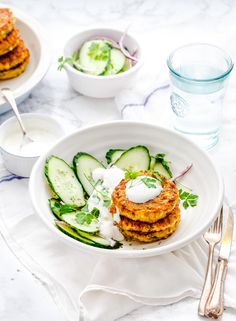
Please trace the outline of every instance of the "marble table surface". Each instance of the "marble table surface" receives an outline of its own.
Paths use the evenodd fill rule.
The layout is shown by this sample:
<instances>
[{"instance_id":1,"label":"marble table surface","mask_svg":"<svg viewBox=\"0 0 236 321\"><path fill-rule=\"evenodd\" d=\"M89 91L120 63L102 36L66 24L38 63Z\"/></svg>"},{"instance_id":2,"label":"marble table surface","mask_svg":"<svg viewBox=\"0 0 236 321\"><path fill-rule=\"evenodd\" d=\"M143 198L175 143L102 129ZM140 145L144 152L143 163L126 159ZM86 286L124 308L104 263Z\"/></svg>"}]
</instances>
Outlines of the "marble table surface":
<instances>
[{"instance_id":1,"label":"marble table surface","mask_svg":"<svg viewBox=\"0 0 236 321\"><path fill-rule=\"evenodd\" d=\"M10 0L3 3L8 5L14 6L37 19L45 28L52 56L52 64L45 78L32 92L28 98L20 106L21 112L42 112L63 117L77 127L102 121L121 119L113 99L99 100L81 96L70 88L65 73L57 71L57 59L62 53L63 45L68 37L80 29L95 26L108 26L124 28L131 23L132 31L144 39L148 36L153 41L151 49L157 60L157 70L161 69L168 52L184 42L205 41L213 40L214 43L225 46L232 55L236 56L236 46L232 35L235 29L236 9L236 2L232 0L188 0L98 0L34 0ZM0 255L1 259L0 276L0 321L30 321L47 321L52 320L65 321L47 292L38 281L16 258L7 246L0 236ZM197 300L188 299L178 303L163 307L143 307L123 317L119 321L149 321L158 319L166 321L171 317L172 321L201 320L197 315ZM236 317L236 310L226 309L223 321L233 321ZM236 101L232 82L226 103L232 103ZM13 114L9 112L0 116L0 124ZM229 144L236 145L234 137L227 138Z\"/></svg>"}]
</instances>

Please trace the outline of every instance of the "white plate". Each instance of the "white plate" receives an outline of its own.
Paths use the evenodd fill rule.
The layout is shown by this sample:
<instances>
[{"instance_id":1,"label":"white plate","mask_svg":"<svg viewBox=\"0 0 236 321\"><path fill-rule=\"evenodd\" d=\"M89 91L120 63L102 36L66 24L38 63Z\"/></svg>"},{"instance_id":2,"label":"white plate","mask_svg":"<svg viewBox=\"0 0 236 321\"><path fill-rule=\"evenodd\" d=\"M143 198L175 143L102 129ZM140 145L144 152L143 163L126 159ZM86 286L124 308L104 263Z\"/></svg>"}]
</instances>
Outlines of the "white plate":
<instances>
[{"instance_id":1,"label":"white plate","mask_svg":"<svg viewBox=\"0 0 236 321\"><path fill-rule=\"evenodd\" d=\"M215 166L207 154L193 143L181 135L166 129L152 125L142 123L122 121L117 121L86 128L78 131L62 139L44 155L40 157L33 169L30 180L30 193L34 208L39 215L54 234L79 250L85 250L102 254L107 254L122 257L140 257L157 255L169 252L175 250L184 246L196 239L205 232L218 212L223 200L223 186L221 177ZM47 157L53 154L57 155L70 163L77 152L81 151L90 153L99 159L105 161L104 158L106 151L111 148L127 148L138 144L147 146L152 154L164 152L172 163L172 167L177 172L181 171L187 165L192 162L193 166L191 172L182 179L182 183L191 187L194 193L199 194L199 201L197 207L191 208L181 211L181 222L176 232L166 240L149 244L125 245L121 248L116 250L109 250L93 247L79 242L67 236L58 230L54 225L54 218L48 206L48 199L50 195L44 176L44 164Z\"/></svg>"},{"instance_id":2,"label":"white plate","mask_svg":"<svg viewBox=\"0 0 236 321\"><path fill-rule=\"evenodd\" d=\"M45 34L38 22L34 20L17 9L11 7L13 13L16 18L16 26L20 31L21 36L30 52L30 61L25 71L18 77L12 79L6 80L0 80L0 88L9 87L13 92L18 104L19 103L22 102L30 93L33 88L40 82L46 73L49 67L50 63L50 57L46 40L44 38L43 34ZM0 115L10 109L9 105L5 102L4 98L0 96Z\"/></svg>"}]
</instances>

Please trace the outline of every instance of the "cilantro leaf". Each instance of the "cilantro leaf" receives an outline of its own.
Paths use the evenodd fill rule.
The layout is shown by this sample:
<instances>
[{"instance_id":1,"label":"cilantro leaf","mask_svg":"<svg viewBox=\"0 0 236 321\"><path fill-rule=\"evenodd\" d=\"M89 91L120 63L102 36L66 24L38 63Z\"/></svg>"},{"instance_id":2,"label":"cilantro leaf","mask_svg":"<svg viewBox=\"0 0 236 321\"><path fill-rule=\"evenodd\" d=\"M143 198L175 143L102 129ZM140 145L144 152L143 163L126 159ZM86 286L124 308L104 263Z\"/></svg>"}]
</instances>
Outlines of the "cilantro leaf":
<instances>
[{"instance_id":1,"label":"cilantro leaf","mask_svg":"<svg viewBox=\"0 0 236 321\"><path fill-rule=\"evenodd\" d=\"M108 43L106 43L102 45L100 43L96 42L92 42L89 48L88 55L91 58L95 60L106 60L109 58L110 52L111 47L110 46Z\"/></svg>"},{"instance_id":2,"label":"cilantro leaf","mask_svg":"<svg viewBox=\"0 0 236 321\"><path fill-rule=\"evenodd\" d=\"M77 51L73 52L73 53L71 57L64 57L62 56L58 58L58 64L59 62L58 69L59 70L61 71L64 68L66 63L70 64L71 66L76 67L76 63L78 63L79 57L78 51Z\"/></svg>"},{"instance_id":3,"label":"cilantro leaf","mask_svg":"<svg viewBox=\"0 0 236 321\"><path fill-rule=\"evenodd\" d=\"M125 179L136 179L138 176L139 172L132 171L126 170L125 175Z\"/></svg>"},{"instance_id":4,"label":"cilantro leaf","mask_svg":"<svg viewBox=\"0 0 236 321\"><path fill-rule=\"evenodd\" d=\"M145 177L140 180L149 188L156 188L157 186L157 180L154 178L149 177Z\"/></svg>"},{"instance_id":5,"label":"cilantro leaf","mask_svg":"<svg viewBox=\"0 0 236 321\"><path fill-rule=\"evenodd\" d=\"M78 211L79 209L80 208L76 205L72 204L64 204L62 205L61 205L60 209L60 213L61 215L67 213L69 213L74 211Z\"/></svg>"},{"instance_id":6,"label":"cilantro leaf","mask_svg":"<svg viewBox=\"0 0 236 321\"><path fill-rule=\"evenodd\" d=\"M180 189L179 192L179 197L182 202L183 200L183 205L184 209L186 209L190 206L193 207L197 206L197 204L199 196L191 193L189 193Z\"/></svg>"},{"instance_id":7,"label":"cilantro leaf","mask_svg":"<svg viewBox=\"0 0 236 321\"><path fill-rule=\"evenodd\" d=\"M97 220L98 217L100 212L99 211L97 208L92 208L94 209L90 212L86 211L81 211L77 212L76 216L76 220L78 223L79 224L83 225L87 225L91 224L92 221Z\"/></svg>"}]
</instances>

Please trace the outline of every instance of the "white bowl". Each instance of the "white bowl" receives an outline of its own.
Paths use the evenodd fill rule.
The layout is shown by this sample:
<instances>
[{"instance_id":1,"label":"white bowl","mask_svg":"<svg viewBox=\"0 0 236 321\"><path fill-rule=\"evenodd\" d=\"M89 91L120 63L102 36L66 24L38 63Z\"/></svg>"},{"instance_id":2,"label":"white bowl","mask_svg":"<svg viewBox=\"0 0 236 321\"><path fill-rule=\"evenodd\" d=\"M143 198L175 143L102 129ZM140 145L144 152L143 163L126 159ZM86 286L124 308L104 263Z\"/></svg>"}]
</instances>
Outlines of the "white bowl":
<instances>
[{"instance_id":1,"label":"white bowl","mask_svg":"<svg viewBox=\"0 0 236 321\"><path fill-rule=\"evenodd\" d=\"M30 180L30 193L33 205L37 213L52 232L62 240L80 250L86 250L91 252L121 257L140 257L157 255L169 252L182 247L193 241L202 235L208 228L218 212L222 203L223 195L223 185L221 177L214 164L206 153L185 137L172 131L163 128L148 124L124 121L117 121L86 128L78 131L62 139L44 155L40 157L33 169ZM181 211L181 222L176 232L167 239L160 242L155 242L148 244L138 244L131 246L127 243L122 248L115 250L111 250L96 248L77 241L64 234L57 229L54 224L54 217L51 212L48 205L48 199L50 195L44 176L44 166L46 158L52 154L57 155L70 163L77 152L82 151L90 153L99 159L105 161L104 157L107 150L111 148L127 148L136 145L143 145L147 146L152 154L163 152L167 155L167 159L172 161L172 165L177 173L185 168L189 163L194 163L190 173L182 179L182 183L191 187L194 193L199 195L198 206Z\"/></svg>"},{"instance_id":2,"label":"white bowl","mask_svg":"<svg viewBox=\"0 0 236 321\"><path fill-rule=\"evenodd\" d=\"M128 34L127 35L124 41L124 45L128 48L129 52L137 51L137 56L139 59L137 63L133 67L126 71L116 75L106 76L96 76L87 74L79 71L74 68L68 64L65 65L65 67L70 83L74 90L84 95L97 98L106 98L113 97L117 94L122 90L131 86L136 77L139 70L143 63L141 49L139 44L135 38ZM68 40L64 48L64 56L69 57L82 46L83 43L92 37L99 36L105 36L117 41L122 37L123 32L119 30L111 29L97 28L99 29L93 29L87 30L80 32Z\"/></svg>"},{"instance_id":3,"label":"white bowl","mask_svg":"<svg viewBox=\"0 0 236 321\"><path fill-rule=\"evenodd\" d=\"M39 157L40 153L36 156L23 156L18 154L9 149L4 145L4 140L16 131L22 132L17 121L16 117L12 117L3 123L0 127L0 149L3 161L5 166L10 172L19 176L25 177L29 177L33 166ZM29 113L25 114L21 114L22 119L27 131L38 129L49 132L54 135L58 139L64 135L64 130L58 122L53 118L43 114L38 114Z\"/></svg>"},{"instance_id":4,"label":"white bowl","mask_svg":"<svg viewBox=\"0 0 236 321\"><path fill-rule=\"evenodd\" d=\"M49 48L47 41L45 39L45 32L42 28L39 23L26 14L15 8L10 6L6 6L11 8L16 19L16 26L20 31L21 36L30 52L30 61L25 71L20 76L13 79L5 80L1 80L0 84L0 88L8 87L12 90L16 100L18 104L24 100L29 95L31 91L42 79L46 73L49 67L51 58L49 52L48 48ZM9 104L7 104L4 98L0 94L0 115L10 109Z\"/></svg>"}]
</instances>

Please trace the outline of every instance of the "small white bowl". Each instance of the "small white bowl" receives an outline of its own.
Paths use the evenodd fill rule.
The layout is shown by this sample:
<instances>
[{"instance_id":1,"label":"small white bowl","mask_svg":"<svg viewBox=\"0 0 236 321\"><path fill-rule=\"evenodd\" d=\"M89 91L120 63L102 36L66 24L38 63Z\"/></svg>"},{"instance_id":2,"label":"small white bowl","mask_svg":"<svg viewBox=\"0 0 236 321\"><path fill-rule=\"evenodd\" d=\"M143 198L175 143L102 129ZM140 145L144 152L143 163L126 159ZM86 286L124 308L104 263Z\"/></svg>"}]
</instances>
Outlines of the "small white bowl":
<instances>
[{"instance_id":1,"label":"small white bowl","mask_svg":"<svg viewBox=\"0 0 236 321\"><path fill-rule=\"evenodd\" d=\"M130 52L136 51L137 53L138 62L128 70L119 74L107 76L97 76L84 73L77 70L68 64L65 65L65 67L70 83L74 90L84 95L96 98L112 98L122 90L131 86L137 75L143 63L140 45L136 39L128 34L127 34L124 40L124 44ZM68 40L64 48L64 56L69 57L82 46L84 42L96 36L107 37L112 39L118 42L122 35L123 31L112 29L99 28L95 29L91 29L80 32Z\"/></svg>"},{"instance_id":2,"label":"small white bowl","mask_svg":"<svg viewBox=\"0 0 236 321\"><path fill-rule=\"evenodd\" d=\"M4 145L4 141L11 135L15 133L16 131L21 133L21 130L17 121L16 117L12 117L3 123L0 127L0 150L5 167L12 173L24 177L29 177L34 164L42 153L46 152L46 149L50 147L50 146L45 147L45 150L40 153L36 156L24 156L20 155L17 151L15 152L9 149ZM26 113L28 114L21 114L22 119L27 131L38 129L42 131L48 132L54 136L55 136L55 140L51 141L53 145L59 137L60 139L64 134L64 130L58 122L53 118L43 114Z\"/></svg>"}]
</instances>

